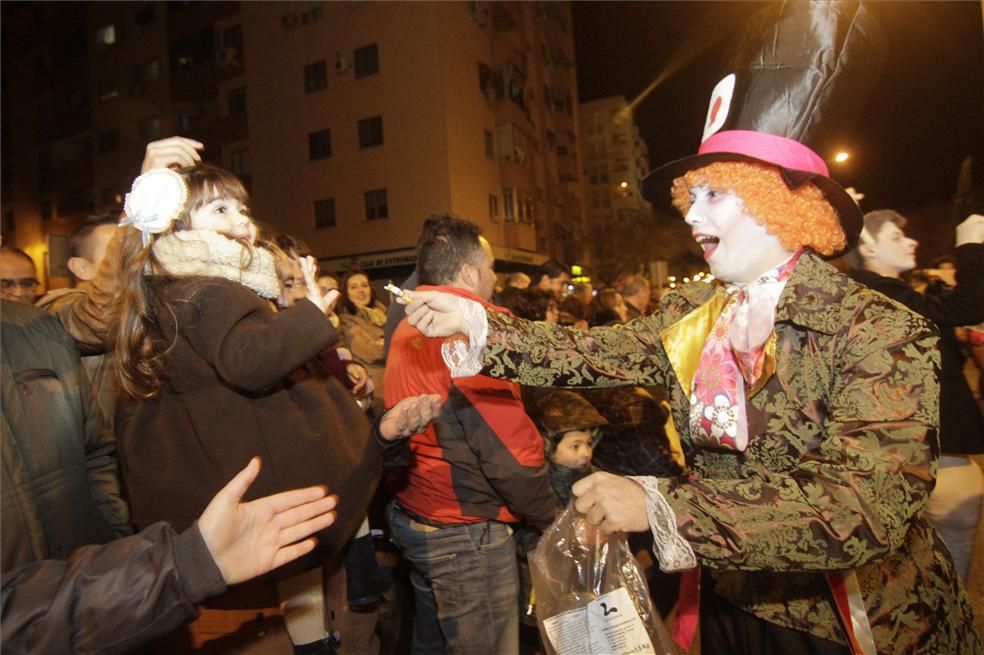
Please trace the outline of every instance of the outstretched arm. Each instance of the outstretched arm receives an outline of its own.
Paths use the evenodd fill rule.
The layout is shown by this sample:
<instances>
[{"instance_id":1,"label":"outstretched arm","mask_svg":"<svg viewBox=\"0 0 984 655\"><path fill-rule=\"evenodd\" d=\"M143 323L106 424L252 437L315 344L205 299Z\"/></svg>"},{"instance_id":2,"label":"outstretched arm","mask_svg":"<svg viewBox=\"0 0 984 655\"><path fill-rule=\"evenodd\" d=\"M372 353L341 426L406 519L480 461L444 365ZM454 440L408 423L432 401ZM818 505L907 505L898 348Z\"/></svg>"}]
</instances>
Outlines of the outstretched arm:
<instances>
[{"instance_id":1,"label":"outstretched arm","mask_svg":"<svg viewBox=\"0 0 984 655\"><path fill-rule=\"evenodd\" d=\"M660 340L660 331L696 305L677 293L659 314L618 326L594 328L590 331L516 318L497 311L487 310L477 303L445 293L417 289L407 307L408 322L429 337L452 337L442 350L454 377L465 377L479 373L532 386L577 387L664 384L668 373L666 359Z\"/></svg>"},{"instance_id":2,"label":"outstretched arm","mask_svg":"<svg viewBox=\"0 0 984 655\"><path fill-rule=\"evenodd\" d=\"M259 472L259 459L255 459L217 494L196 524L178 536L165 522L156 523L140 533L103 545L80 548L67 560L37 561L2 576L2 650L6 653L125 653L174 629L195 616L195 604L226 590L227 586L267 572L310 551L315 541L309 535L332 524L337 500L320 487L293 490L242 504L241 498Z\"/></svg>"},{"instance_id":3,"label":"outstretched arm","mask_svg":"<svg viewBox=\"0 0 984 655\"><path fill-rule=\"evenodd\" d=\"M323 487L311 487L284 492L245 503L241 499L260 471L260 458L253 458L247 466L214 497L199 519L198 527L207 547L227 584L234 584L245 581L281 566L311 551L317 540L309 536L331 525L335 521L333 511L337 504L337 497L329 496Z\"/></svg>"}]
</instances>

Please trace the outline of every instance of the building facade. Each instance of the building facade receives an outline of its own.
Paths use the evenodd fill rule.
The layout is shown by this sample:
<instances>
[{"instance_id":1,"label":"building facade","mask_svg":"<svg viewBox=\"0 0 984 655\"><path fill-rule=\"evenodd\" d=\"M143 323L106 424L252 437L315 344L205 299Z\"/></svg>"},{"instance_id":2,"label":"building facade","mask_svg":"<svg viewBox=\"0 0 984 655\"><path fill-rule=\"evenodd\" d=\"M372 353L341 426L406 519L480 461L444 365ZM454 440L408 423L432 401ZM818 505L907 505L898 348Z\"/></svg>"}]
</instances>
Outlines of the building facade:
<instances>
[{"instance_id":1,"label":"building facade","mask_svg":"<svg viewBox=\"0 0 984 655\"><path fill-rule=\"evenodd\" d=\"M589 231L595 275L609 284L620 276L631 273L651 274L655 263L653 245L654 218L651 205L641 196L641 181L650 171L648 148L633 119L631 110L624 96L616 96L580 103L580 128L583 157Z\"/></svg>"},{"instance_id":2,"label":"building facade","mask_svg":"<svg viewBox=\"0 0 984 655\"><path fill-rule=\"evenodd\" d=\"M354 2L60 3L39 11L35 5L4 6L4 172L3 201L5 241L28 249L41 265L51 234L64 234L86 214L117 208L140 164L146 142L178 133L204 142L206 159L238 174L252 191L256 219L275 230L304 239L328 271L359 263L374 277L399 276L413 266L413 250L422 220L432 212L452 212L477 221L487 235L504 270L534 266L550 256L573 263L582 259L586 215L577 127L578 107L570 10L568 3L416 2ZM59 24L72 34L70 65L57 62L38 68L60 51ZM80 107L49 121L36 108L43 98L62 111L66 97ZM9 34L50 34L41 41L26 38L15 48Z\"/></svg>"}]
</instances>

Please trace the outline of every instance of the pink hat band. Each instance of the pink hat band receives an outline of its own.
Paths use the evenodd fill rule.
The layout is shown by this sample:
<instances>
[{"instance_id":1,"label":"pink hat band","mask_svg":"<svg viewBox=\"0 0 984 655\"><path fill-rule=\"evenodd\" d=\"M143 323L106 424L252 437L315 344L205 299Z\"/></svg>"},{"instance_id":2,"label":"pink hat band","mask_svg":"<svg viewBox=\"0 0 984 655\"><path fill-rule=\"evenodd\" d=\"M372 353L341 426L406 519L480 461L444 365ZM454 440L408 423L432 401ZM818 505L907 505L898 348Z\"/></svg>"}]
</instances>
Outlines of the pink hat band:
<instances>
[{"instance_id":1,"label":"pink hat band","mask_svg":"<svg viewBox=\"0 0 984 655\"><path fill-rule=\"evenodd\" d=\"M706 139L698 149L698 154L726 153L739 154L758 159L784 168L809 172L829 177L829 170L824 160L808 147L792 139L767 133L748 130L729 130L716 133Z\"/></svg>"}]
</instances>

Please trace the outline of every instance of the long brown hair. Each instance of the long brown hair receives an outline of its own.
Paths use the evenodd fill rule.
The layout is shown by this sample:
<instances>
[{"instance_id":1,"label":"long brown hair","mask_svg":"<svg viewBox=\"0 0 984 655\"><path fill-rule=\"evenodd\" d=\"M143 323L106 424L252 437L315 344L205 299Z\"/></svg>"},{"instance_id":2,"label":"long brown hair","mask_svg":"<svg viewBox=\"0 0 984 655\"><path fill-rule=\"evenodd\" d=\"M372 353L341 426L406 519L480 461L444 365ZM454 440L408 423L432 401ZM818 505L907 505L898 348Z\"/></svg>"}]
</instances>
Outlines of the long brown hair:
<instances>
[{"instance_id":1,"label":"long brown hair","mask_svg":"<svg viewBox=\"0 0 984 655\"><path fill-rule=\"evenodd\" d=\"M369 308L378 308L381 304L377 297L375 290L367 273L359 268L351 268L345 275L340 286L340 290L342 299L341 306L341 312L353 315L359 315L359 308L351 299L348 292L348 282L353 278L357 276L362 276L366 278L369 283L370 291Z\"/></svg>"},{"instance_id":2,"label":"long brown hair","mask_svg":"<svg viewBox=\"0 0 984 655\"><path fill-rule=\"evenodd\" d=\"M127 230L121 248L121 270L120 287L111 310L113 314L111 337L118 379L123 389L132 396L145 399L156 396L166 381L166 363L177 341L178 329L175 303L188 301L205 281L190 284L184 299L169 300L163 292L163 286L174 281L154 255L151 245L144 247L139 231ZM205 163L179 170L187 185L189 194L187 204L172 225L163 235L192 228L190 213L219 198L232 198L248 206L250 197L241 182L231 173ZM252 251L251 245L241 266L249 267Z\"/></svg>"}]
</instances>

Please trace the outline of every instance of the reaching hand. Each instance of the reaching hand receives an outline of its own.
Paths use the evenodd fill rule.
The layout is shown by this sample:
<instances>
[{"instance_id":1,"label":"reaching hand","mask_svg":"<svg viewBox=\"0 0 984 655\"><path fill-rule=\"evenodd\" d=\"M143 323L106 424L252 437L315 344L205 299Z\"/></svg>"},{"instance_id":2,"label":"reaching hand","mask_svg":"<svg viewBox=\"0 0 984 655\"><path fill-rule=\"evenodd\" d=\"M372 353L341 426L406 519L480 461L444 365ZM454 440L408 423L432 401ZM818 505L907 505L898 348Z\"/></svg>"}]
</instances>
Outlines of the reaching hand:
<instances>
[{"instance_id":1,"label":"reaching hand","mask_svg":"<svg viewBox=\"0 0 984 655\"><path fill-rule=\"evenodd\" d=\"M171 137L166 139L152 142L147 145L145 155L141 169L141 174L155 168L181 168L194 165L201 161L200 151L204 149L204 145L197 141L182 137Z\"/></svg>"},{"instance_id":2,"label":"reaching hand","mask_svg":"<svg viewBox=\"0 0 984 655\"><path fill-rule=\"evenodd\" d=\"M645 531L649 529L645 491L639 484L627 478L603 472L597 472L575 483L572 490L575 497L575 508L584 515L589 523L600 526L607 533L631 531L636 532Z\"/></svg>"},{"instance_id":3,"label":"reaching hand","mask_svg":"<svg viewBox=\"0 0 984 655\"><path fill-rule=\"evenodd\" d=\"M458 333L464 333L467 329L458 300L455 296L443 292L414 290L411 294L412 300L406 307L409 325L416 327L422 334L428 337L446 337ZM403 299L396 295L397 302L403 303Z\"/></svg>"},{"instance_id":4,"label":"reaching hand","mask_svg":"<svg viewBox=\"0 0 984 655\"><path fill-rule=\"evenodd\" d=\"M310 256L297 258L299 265L300 265L306 288L306 298L316 305L327 315L332 313L340 295L339 291L334 289L328 291L322 295L320 288L316 280L317 265L315 259Z\"/></svg>"},{"instance_id":5,"label":"reaching hand","mask_svg":"<svg viewBox=\"0 0 984 655\"><path fill-rule=\"evenodd\" d=\"M386 412L380 423L380 433L383 438L389 441L419 433L433 420L439 415L443 404L441 397L435 394L430 394L404 398Z\"/></svg>"},{"instance_id":6,"label":"reaching hand","mask_svg":"<svg viewBox=\"0 0 984 655\"><path fill-rule=\"evenodd\" d=\"M346 373L348 379L353 385L351 392L354 396L361 396L365 391L369 379L367 370L363 365L357 362L348 362L346 365Z\"/></svg>"},{"instance_id":7,"label":"reaching hand","mask_svg":"<svg viewBox=\"0 0 984 655\"><path fill-rule=\"evenodd\" d=\"M260 471L260 460L255 456L212 500L199 519L198 526L207 547L227 584L235 584L266 573L311 551L317 542L310 535L329 526L334 522L337 497L327 496L324 487L308 487L265 497L246 503L240 501Z\"/></svg>"}]
</instances>

